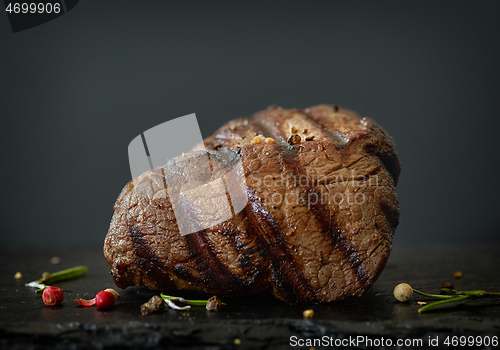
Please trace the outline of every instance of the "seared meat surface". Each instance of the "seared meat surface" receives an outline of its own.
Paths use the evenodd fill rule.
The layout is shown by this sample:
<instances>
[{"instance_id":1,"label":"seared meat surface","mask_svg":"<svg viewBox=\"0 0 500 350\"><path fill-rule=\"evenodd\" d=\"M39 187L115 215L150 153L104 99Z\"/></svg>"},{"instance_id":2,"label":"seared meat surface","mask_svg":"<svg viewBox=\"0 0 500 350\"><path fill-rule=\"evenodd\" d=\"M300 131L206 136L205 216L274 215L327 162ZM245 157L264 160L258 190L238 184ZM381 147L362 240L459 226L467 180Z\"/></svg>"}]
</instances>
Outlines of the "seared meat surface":
<instances>
[{"instance_id":1,"label":"seared meat surface","mask_svg":"<svg viewBox=\"0 0 500 350\"><path fill-rule=\"evenodd\" d=\"M394 140L370 118L362 118L352 111L332 105L320 105L303 110L272 107L248 117L230 121L205 140L215 178L223 175L216 172L241 159L246 181L245 189L248 199L246 207L230 219L210 228L184 236L180 235L170 200L162 184L165 177L171 177L175 167L174 160L164 166L145 173L124 187L114 207L114 213L104 247L104 254L110 266L115 282L119 287L138 286L167 291L191 290L226 296L247 295L271 287L275 296L287 302L327 302L363 294L374 282L382 271L390 254L393 235L399 220L398 202L395 188L400 170ZM186 169L197 170L203 157L194 151L184 165ZM205 175L200 172L200 179L192 179L196 184Z\"/></svg>"}]
</instances>

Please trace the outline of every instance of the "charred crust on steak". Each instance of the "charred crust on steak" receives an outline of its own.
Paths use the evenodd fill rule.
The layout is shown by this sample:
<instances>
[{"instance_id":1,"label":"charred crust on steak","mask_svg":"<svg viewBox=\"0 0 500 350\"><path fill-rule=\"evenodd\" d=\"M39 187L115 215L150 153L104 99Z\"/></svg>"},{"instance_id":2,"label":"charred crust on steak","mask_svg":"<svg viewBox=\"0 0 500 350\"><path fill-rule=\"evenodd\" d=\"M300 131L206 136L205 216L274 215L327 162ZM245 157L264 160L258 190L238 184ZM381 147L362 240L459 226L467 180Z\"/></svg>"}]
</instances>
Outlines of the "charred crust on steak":
<instances>
[{"instance_id":1,"label":"charred crust on steak","mask_svg":"<svg viewBox=\"0 0 500 350\"><path fill-rule=\"evenodd\" d=\"M113 218L105 241L104 254L111 268L115 283L122 288L132 285L154 289L197 291L226 296L248 295L271 287L276 297L287 302L326 302L363 294L373 284L384 268L391 251L392 238L399 221L398 199L395 190L400 171L400 166L393 138L372 120L335 105L319 105L302 110L271 107L251 116L230 121L205 140L212 170L217 169L214 179L241 159L246 179L248 203L244 210L225 222L205 230L185 236L180 235L168 195L158 196L158 183L183 173L180 163L172 162L148 172L125 186L115 204ZM364 202L312 202L311 198L329 198L338 195L362 194ZM269 199L276 193L297 201L275 203ZM198 155L194 151L185 166L198 169ZM287 143L293 131L308 142ZM251 142L257 134L262 140L258 143ZM205 175L200 172L198 180L202 180ZM267 186L263 181L266 176L269 181ZM270 137L276 142L265 142Z\"/></svg>"}]
</instances>

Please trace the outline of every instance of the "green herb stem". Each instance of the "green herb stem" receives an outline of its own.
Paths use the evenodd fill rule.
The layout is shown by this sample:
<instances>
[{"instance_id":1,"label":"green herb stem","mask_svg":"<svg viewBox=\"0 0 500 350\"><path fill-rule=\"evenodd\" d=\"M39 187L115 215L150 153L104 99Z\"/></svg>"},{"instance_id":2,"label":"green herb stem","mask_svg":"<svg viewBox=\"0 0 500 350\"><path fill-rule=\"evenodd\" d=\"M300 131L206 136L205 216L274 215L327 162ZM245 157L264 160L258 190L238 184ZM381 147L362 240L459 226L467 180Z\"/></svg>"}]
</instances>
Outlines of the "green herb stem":
<instances>
[{"instance_id":1,"label":"green herb stem","mask_svg":"<svg viewBox=\"0 0 500 350\"><path fill-rule=\"evenodd\" d=\"M206 306L208 302L208 300L188 300L181 297L172 296L166 295L163 293L159 294L165 302L171 307L172 307L170 303L169 302L173 303L173 301L178 301L182 303L194 306ZM222 305L227 305L226 303L222 303Z\"/></svg>"},{"instance_id":2,"label":"green herb stem","mask_svg":"<svg viewBox=\"0 0 500 350\"><path fill-rule=\"evenodd\" d=\"M450 295L465 295L481 297L500 297L500 293L494 292L487 292L484 290L461 291L453 290L455 289L442 288L441 291L442 293Z\"/></svg>"},{"instance_id":3,"label":"green herb stem","mask_svg":"<svg viewBox=\"0 0 500 350\"><path fill-rule=\"evenodd\" d=\"M196 306L206 306L208 302L208 300L188 300L183 298L179 298L179 301L186 304Z\"/></svg>"},{"instance_id":4,"label":"green herb stem","mask_svg":"<svg viewBox=\"0 0 500 350\"><path fill-rule=\"evenodd\" d=\"M448 300L449 299L454 299L458 297L455 295L448 295L432 294L426 293L413 289L413 292L425 296L440 299L444 299Z\"/></svg>"},{"instance_id":5,"label":"green herb stem","mask_svg":"<svg viewBox=\"0 0 500 350\"><path fill-rule=\"evenodd\" d=\"M68 280L78 278L84 275L88 272L88 268L85 266L78 266L60 271L50 274L44 273L41 279L34 281L43 284L51 284L65 280Z\"/></svg>"},{"instance_id":6,"label":"green herb stem","mask_svg":"<svg viewBox=\"0 0 500 350\"><path fill-rule=\"evenodd\" d=\"M197 306L206 306L208 302L208 300L188 300L181 297L179 297L178 300L183 303L190 305ZM225 303L221 302L222 305L228 305Z\"/></svg>"},{"instance_id":7,"label":"green herb stem","mask_svg":"<svg viewBox=\"0 0 500 350\"><path fill-rule=\"evenodd\" d=\"M446 300L442 300L428 304L419 309L418 312L421 313L426 312L432 310L446 308L453 307L457 305L465 303L471 300L472 300L470 295L460 295L462 296L457 296L451 299Z\"/></svg>"}]
</instances>

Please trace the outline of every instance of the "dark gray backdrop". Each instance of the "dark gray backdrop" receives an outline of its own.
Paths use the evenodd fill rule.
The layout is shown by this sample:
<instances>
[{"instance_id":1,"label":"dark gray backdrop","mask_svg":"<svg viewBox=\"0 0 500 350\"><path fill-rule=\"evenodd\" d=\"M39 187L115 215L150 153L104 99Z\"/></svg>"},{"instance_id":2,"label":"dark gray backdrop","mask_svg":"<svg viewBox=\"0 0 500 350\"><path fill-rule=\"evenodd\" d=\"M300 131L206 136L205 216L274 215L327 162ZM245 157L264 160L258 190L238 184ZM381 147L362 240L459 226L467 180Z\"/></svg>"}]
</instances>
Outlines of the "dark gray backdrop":
<instances>
[{"instance_id":1,"label":"dark gray backdrop","mask_svg":"<svg viewBox=\"0 0 500 350\"><path fill-rule=\"evenodd\" d=\"M203 136L209 136L217 127L231 118L248 115L271 104L302 108L321 103L336 103L372 117L395 137L403 168L398 189L401 207L401 223L394 240L398 244L465 243L499 241L497 202L500 192L495 178L499 171L498 146L500 75L500 1L327 2L277 3L257 2L216 2L184 3L181 8L170 1L81 1L70 13L43 25L12 35L6 14L0 14L0 47L1 185L0 241L4 246L100 244L107 231L114 201L130 176L127 154L128 143L141 132L167 120L196 112Z\"/></svg>"}]
</instances>

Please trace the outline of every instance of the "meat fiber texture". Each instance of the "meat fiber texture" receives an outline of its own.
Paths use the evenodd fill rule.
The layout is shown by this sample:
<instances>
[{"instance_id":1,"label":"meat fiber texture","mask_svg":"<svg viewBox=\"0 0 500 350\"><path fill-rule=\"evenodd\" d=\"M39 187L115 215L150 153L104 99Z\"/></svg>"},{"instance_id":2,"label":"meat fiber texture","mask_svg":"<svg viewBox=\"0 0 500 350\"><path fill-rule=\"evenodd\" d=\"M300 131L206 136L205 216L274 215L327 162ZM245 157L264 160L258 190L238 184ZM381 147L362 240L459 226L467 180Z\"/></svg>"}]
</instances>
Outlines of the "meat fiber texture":
<instances>
[{"instance_id":1,"label":"meat fiber texture","mask_svg":"<svg viewBox=\"0 0 500 350\"><path fill-rule=\"evenodd\" d=\"M371 287L382 271L390 255L393 236L399 220L399 211L396 190L400 167L393 138L371 119L335 105L319 105L302 110L271 107L247 118L238 118L227 123L204 141L213 169L223 169L238 159L242 161L246 182L245 187L248 203L242 211L216 226L183 236L179 231L170 199L161 185L162 178L174 172L172 162L145 173L124 187L115 204L113 217L105 241L104 252L117 287L136 286L165 291L196 291L225 296L247 295L270 288L276 297L288 303L303 302L328 302L361 295ZM196 170L199 165L197 153L193 153L184 165L187 169Z\"/></svg>"}]
</instances>

